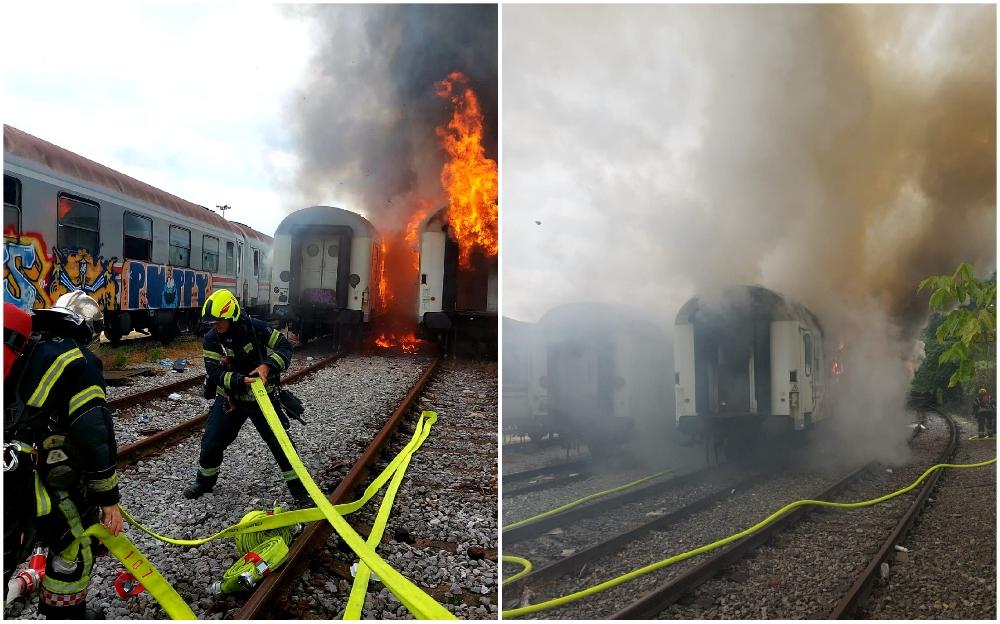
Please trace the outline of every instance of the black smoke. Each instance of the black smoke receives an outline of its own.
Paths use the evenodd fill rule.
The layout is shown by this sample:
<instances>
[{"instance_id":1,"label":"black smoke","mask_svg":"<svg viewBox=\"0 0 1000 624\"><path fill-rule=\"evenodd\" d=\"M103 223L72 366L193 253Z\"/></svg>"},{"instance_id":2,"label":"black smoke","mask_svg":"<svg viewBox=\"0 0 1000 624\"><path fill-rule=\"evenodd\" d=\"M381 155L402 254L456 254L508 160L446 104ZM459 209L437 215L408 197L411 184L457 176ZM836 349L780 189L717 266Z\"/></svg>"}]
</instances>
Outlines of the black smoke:
<instances>
[{"instance_id":1,"label":"black smoke","mask_svg":"<svg viewBox=\"0 0 1000 624\"><path fill-rule=\"evenodd\" d=\"M332 197L351 203L343 207L363 213L379 225L402 225L420 196L443 204L439 176L444 157L434 130L452 115L448 101L435 95L434 84L455 70L465 74L480 100L486 122L484 141L488 157L497 158L497 8L489 5L320 5L290 9L297 15L312 20L321 45L289 110L299 167L296 182L303 201L320 202Z\"/></svg>"}]
</instances>

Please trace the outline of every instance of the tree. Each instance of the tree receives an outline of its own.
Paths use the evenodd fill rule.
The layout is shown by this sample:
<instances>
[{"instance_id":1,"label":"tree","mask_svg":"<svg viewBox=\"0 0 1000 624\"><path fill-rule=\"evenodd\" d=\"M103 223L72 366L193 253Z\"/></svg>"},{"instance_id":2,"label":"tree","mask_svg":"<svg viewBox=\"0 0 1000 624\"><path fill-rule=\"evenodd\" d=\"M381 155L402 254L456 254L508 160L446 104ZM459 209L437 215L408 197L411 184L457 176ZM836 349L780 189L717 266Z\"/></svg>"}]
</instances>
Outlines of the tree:
<instances>
[{"instance_id":1,"label":"tree","mask_svg":"<svg viewBox=\"0 0 1000 624\"><path fill-rule=\"evenodd\" d=\"M996 273L988 280L975 279L973 265L961 263L953 275L930 276L921 282L917 291L932 290L929 301L930 310L943 314L943 319L934 334L938 342L948 346L938 357L938 364L952 362L958 366L948 380L948 388L961 384L967 388L974 380L982 378L992 380L996 377L987 373L995 371L996 321Z\"/></svg>"},{"instance_id":2,"label":"tree","mask_svg":"<svg viewBox=\"0 0 1000 624\"><path fill-rule=\"evenodd\" d=\"M950 388L948 384L951 377L958 367L954 362L947 362L943 364L939 362L940 355L949 347L950 343L942 343L937 340L936 330L944 320L944 316L938 313L933 313L929 319L927 326L923 329L921 337L924 343L925 357L916 371L912 383L911 392L931 396L942 402L953 402L962 400L962 391L958 388Z\"/></svg>"}]
</instances>

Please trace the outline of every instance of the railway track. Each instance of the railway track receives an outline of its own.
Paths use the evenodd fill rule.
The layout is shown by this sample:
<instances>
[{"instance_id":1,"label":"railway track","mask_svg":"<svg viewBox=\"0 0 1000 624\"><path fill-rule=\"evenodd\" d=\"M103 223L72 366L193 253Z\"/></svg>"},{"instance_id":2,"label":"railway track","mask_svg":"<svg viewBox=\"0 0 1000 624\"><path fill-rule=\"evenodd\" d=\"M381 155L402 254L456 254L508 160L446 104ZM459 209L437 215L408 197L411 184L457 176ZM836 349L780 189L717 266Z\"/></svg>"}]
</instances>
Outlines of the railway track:
<instances>
[{"instance_id":1,"label":"railway track","mask_svg":"<svg viewBox=\"0 0 1000 624\"><path fill-rule=\"evenodd\" d=\"M279 600L289 588L302 574L308 564L308 557L331 536L333 529L327 522L316 522L309 525L290 545L288 558L280 569L267 577L233 617L241 620L264 619L271 604ZM371 468L403 421L409 409L440 363L439 355L425 370L352 466L345 477L328 498L333 505L349 501L363 484Z\"/></svg>"},{"instance_id":2,"label":"railway track","mask_svg":"<svg viewBox=\"0 0 1000 624\"><path fill-rule=\"evenodd\" d=\"M372 472L380 472L410 437L418 412L433 409L439 416L429 438L414 456L396 497L377 551L382 557L461 619L495 619L498 606L497 520L496 377L473 362L449 360L442 363L422 390ZM276 619L339 619L343 617L344 599L353 579L350 569L357 558L334 535L310 555L309 568L280 601L263 615ZM403 605L385 589L370 587L362 619L394 619L410 616ZM375 501L345 519L362 535L370 534L378 506ZM317 595L316 588L331 588Z\"/></svg>"},{"instance_id":3,"label":"railway track","mask_svg":"<svg viewBox=\"0 0 1000 624\"><path fill-rule=\"evenodd\" d=\"M724 485L669 511L625 530L609 531L614 522L582 521L583 508L568 512L565 518L554 517L521 539L509 539L510 531L504 533L505 544L524 542L517 550L537 564L539 559L551 558L531 573L505 586L505 595L519 598L522 604L533 604L596 584L651 562L650 552L667 554L685 551L733 533L795 498L830 499L865 478L880 474L869 463L814 491L800 486L796 492L794 481L781 485L762 474L746 480L728 491ZM806 519L810 507L798 507L765 529L710 555L704 555L657 571L555 610L545 611L541 617L589 619L645 619L664 617L669 619L735 617L728 612L667 610L681 599L704 603L707 599L696 595L699 587L720 575L749 554ZM868 567L865 575L849 593L845 590L840 615L852 613L866 586L870 585L901 534L892 532ZM605 500L606 509L621 509L627 505ZM598 500L587 512L594 518L602 506ZM742 611L736 617L762 617L759 611L754 615ZM611 535L594 542L593 538L603 530ZM574 533L590 530L590 535L571 539ZM731 585L712 594L732 593ZM768 489L789 492L783 495L768 494ZM898 523L913 522L910 513ZM856 513L836 511L821 516ZM745 505L749 507L740 513L733 510ZM735 576L740 579L747 574L740 570ZM928 457L917 461L924 468ZM544 535L546 529L561 535ZM926 500L925 494L914 505ZM817 612L805 616L818 617Z\"/></svg>"},{"instance_id":4,"label":"railway track","mask_svg":"<svg viewBox=\"0 0 1000 624\"><path fill-rule=\"evenodd\" d=\"M503 497L510 497L552 489L589 478L592 473L592 462L585 460L580 460L552 465L503 475L504 484ZM523 484L515 488L508 487L512 484Z\"/></svg>"},{"instance_id":5,"label":"railway track","mask_svg":"<svg viewBox=\"0 0 1000 624\"><path fill-rule=\"evenodd\" d=\"M181 422L173 426L125 445L118 450L118 466L128 465L143 457L161 450L175 441L189 436L207 420L209 412L207 411L197 416ZM285 376L282 381L285 385L293 383L307 376L336 362L340 355L330 355ZM150 394L152 398L159 398L177 390L177 388L167 390L168 386L139 394ZM193 383L187 380L178 383L186 383L188 387L200 384L204 376L195 379Z\"/></svg>"}]
</instances>

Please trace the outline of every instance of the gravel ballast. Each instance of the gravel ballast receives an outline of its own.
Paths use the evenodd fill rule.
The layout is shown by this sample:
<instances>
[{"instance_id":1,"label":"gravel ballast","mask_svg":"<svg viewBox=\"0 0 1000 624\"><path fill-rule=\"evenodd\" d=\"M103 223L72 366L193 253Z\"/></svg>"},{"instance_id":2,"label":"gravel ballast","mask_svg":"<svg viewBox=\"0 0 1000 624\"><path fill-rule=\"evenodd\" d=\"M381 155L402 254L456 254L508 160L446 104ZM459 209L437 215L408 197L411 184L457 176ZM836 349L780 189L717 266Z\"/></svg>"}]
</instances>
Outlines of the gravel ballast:
<instances>
[{"instance_id":1,"label":"gravel ballast","mask_svg":"<svg viewBox=\"0 0 1000 624\"><path fill-rule=\"evenodd\" d=\"M426 441L412 458L394 502L378 553L402 574L422 588L461 619L497 619L497 584L497 381L495 364L454 361L443 362L371 473L373 479L410 439L419 411L434 410L439 416ZM310 568L290 593L286 617L342 618L351 585L349 567L358 560L351 553L344 553L335 534L313 557ZM362 619L412 619L407 609L379 582L369 584ZM347 518L364 536L372 525L382 498L379 494L362 509Z\"/></svg>"},{"instance_id":2,"label":"gravel ballast","mask_svg":"<svg viewBox=\"0 0 1000 624\"><path fill-rule=\"evenodd\" d=\"M178 538L204 537L236 522L250 510L270 509L276 502L291 503L276 463L252 424L246 424L236 440L227 450L215 491L193 501L185 500L180 490L193 479L197 468L200 434L190 437L158 456L120 471L122 505L142 523L159 533ZM302 460L322 489L331 491L347 470L343 467L331 472L325 468L342 461L346 467L351 465L429 362L422 357L395 358L359 355L342 358L334 364L288 387L306 404L306 426L294 423L290 432ZM164 544L129 526L126 532L201 618L231 617L239 605L234 597L213 595L209 588L238 557L231 539L216 540L190 549ZM115 597L111 584L122 565L111 556L96 560L89 599L91 605L104 608L108 619L162 619L166 615L147 592L125 602ZM35 618L35 596L28 604L21 600L4 611L7 618Z\"/></svg>"}]
</instances>

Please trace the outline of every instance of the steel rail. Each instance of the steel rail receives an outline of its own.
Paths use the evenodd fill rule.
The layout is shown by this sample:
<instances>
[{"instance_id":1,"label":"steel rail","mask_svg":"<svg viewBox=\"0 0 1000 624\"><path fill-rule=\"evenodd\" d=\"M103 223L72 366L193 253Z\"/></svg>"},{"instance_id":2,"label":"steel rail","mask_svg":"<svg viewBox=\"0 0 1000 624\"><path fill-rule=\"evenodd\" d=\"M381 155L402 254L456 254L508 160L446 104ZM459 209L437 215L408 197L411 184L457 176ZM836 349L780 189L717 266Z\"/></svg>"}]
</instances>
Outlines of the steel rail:
<instances>
[{"instance_id":1,"label":"steel rail","mask_svg":"<svg viewBox=\"0 0 1000 624\"><path fill-rule=\"evenodd\" d=\"M288 558L279 569L267 576L236 614L233 619L244 620L266 618L265 614L269 605L283 595L301 576L308 565L310 553L326 542L333 530L329 522L313 522L295 539L289 548ZM364 482L371 468L389 442L393 434L403 422L408 411L435 371L441 359L439 354L426 369L341 482L328 498L333 505L346 502Z\"/></svg>"},{"instance_id":2,"label":"steel rail","mask_svg":"<svg viewBox=\"0 0 1000 624\"><path fill-rule=\"evenodd\" d=\"M512 473L502 474L501 478L504 484L518 483L525 481L529 481L533 478L555 473L570 472L587 468L592 465L590 460L578 460L578 461L556 464Z\"/></svg>"},{"instance_id":3,"label":"steel rail","mask_svg":"<svg viewBox=\"0 0 1000 624\"><path fill-rule=\"evenodd\" d=\"M785 530L807 516L812 508L804 506L794 509L752 536L734 543L714 556L647 594L623 609L612 615L610 619L655 619L657 615L684 595L716 576L720 572L736 562L780 532ZM850 473L828 488L810 498L822 500L832 498L857 478L875 466L877 462L872 462Z\"/></svg>"},{"instance_id":4,"label":"steel rail","mask_svg":"<svg viewBox=\"0 0 1000 624\"><path fill-rule=\"evenodd\" d=\"M183 391L196 386L202 384L205 378L205 373L156 387L151 389L127 395L108 401L109 408L113 411L125 410L146 402L164 397L174 392ZM284 383L294 379L296 373L292 373L283 378Z\"/></svg>"},{"instance_id":5,"label":"steel rail","mask_svg":"<svg viewBox=\"0 0 1000 624\"><path fill-rule=\"evenodd\" d=\"M502 492L503 497L512 497L552 489L584 480L592 476L591 472L580 472L560 478L551 479L528 485L519 489L513 490L508 490L504 489Z\"/></svg>"},{"instance_id":6,"label":"steel rail","mask_svg":"<svg viewBox=\"0 0 1000 624\"><path fill-rule=\"evenodd\" d=\"M126 465L145 454L161 447L168 440L180 435L187 435L191 430L200 425L208 418L209 411L149 436L142 438L124 446L118 450L118 466ZM294 382L335 362L341 356L331 355L284 377L281 383L286 384ZM200 378L196 378L199 383Z\"/></svg>"},{"instance_id":7,"label":"steel rail","mask_svg":"<svg viewBox=\"0 0 1000 624\"><path fill-rule=\"evenodd\" d=\"M714 468L705 468L693 472L682 474L664 481L660 481L607 496L523 526L503 531L504 546L508 546L540 536L555 528L572 524L580 520L608 513L616 508L657 495L664 491L695 483L710 476Z\"/></svg>"},{"instance_id":8,"label":"steel rail","mask_svg":"<svg viewBox=\"0 0 1000 624\"><path fill-rule=\"evenodd\" d=\"M532 572L507 586L512 595L519 595L526 586L535 587L557 578L570 576L579 572L588 564L605 555L618 551L621 547L642 537L649 532L666 528L730 496L734 490L742 491L772 475L763 473L746 479L736 484L727 485L693 502L665 515L618 534L610 538L567 557L555 561ZM618 509L616 504L611 510Z\"/></svg>"},{"instance_id":9,"label":"steel rail","mask_svg":"<svg viewBox=\"0 0 1000 624\"><path fill-rule=\"evenodd\" d=\"M925 482L916 498L888 536L862 573L856 579L854 583L828 615L826 619L852 619L868 596L873 585L880 574L881 565L893 554L895 545L904 541L925 506L943 471L937 469ZM935 463L947 463L954 455L958 446L958 428L953 419L944 413L938 412L948 424L950 433L949 443L939 456Z\"/></svg>"}]
</instances>

